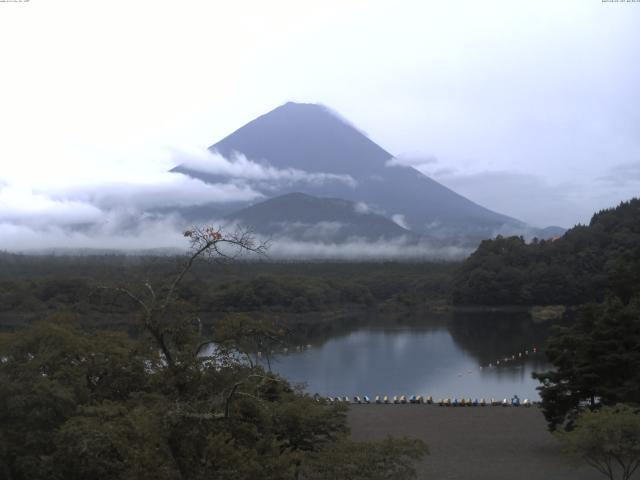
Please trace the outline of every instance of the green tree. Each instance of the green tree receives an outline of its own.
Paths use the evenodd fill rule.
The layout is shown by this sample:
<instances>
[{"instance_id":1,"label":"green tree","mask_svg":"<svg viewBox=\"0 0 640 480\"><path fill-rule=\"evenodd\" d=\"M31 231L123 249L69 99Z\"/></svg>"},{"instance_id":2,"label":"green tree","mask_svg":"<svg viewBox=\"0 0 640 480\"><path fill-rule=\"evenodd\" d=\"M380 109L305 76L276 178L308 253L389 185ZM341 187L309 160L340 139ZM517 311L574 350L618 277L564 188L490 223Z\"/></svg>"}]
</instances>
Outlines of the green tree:
<instances>
[{"instance_id":1,"label":"green tree","mask_svg":"<svg viewBox=\"0 0 640 480\"><path fill-rule=\"evenodd\" d=\"M584 309L574 326L555 329L556 333L548 340L545 352L547 357L555 368L551 371L533 374L543 384L539 387L544 414L551 430L563 425L570 428L574 419L584 406L594 408L599 404L610 405L621 402L640 403L640 312L640 297L626 305L617 297L610 297L601 305L592 305Z\"/></svg>"},{"instance_id":2,"label":"green tree","mask_svg":"<svg viewBox=\"0 0 640 480\"><path fill-rule=\"evenodd\" d=\"M624 404L620 404L610 407L606 406L594 411L585 411L577 417L573 430L569 432L560 432L556 434L562 443L564 452L573 457L580 458L611 480L615 480L617 472L622 480L629 480L640 465L640 415L636 409Z\"/></svg>"},{"instance_id":3,"label":"green tree","mask_svg":"<svg viewBox=\"0 0 640 480\"><path fill-rule=\"evenodd\" d=\"M104 333L100 335L91 335L76 328L61 317L54 322L40 323L15 335L2 346L4 360L0 365L0 432L3 468L12 473L5 478L43 478L53 473L55 463L53 459L56 452L54 439L59 429L78 412L78 407L106 402L121 402L134 392L147 390L150 378L148 372L151 356L134 347L132 342L122 334Z\"/></svg>"}]
</instances>

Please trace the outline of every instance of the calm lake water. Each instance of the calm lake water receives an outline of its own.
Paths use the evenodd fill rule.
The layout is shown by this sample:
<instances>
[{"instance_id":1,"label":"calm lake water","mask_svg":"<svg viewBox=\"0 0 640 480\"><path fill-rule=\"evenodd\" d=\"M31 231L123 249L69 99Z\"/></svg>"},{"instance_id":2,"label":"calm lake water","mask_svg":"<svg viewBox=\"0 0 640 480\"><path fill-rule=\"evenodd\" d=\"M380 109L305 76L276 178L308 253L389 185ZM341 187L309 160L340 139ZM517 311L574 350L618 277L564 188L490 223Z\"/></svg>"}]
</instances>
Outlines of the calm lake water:
<instances>
[{"instance_id":1,"label":"calm lake water","mask_svg":"<svg viewBox=\"0 0 640 480\"><path fill-rule=\"evenodd\" d=\"M541 350L550 328L532 323L527 314L464 314L397 321L387 319L360 323L344 331L336 332L327 338L316 341L310 340L311 347L278 355L270 361L272 369L293 382L306 383L308 392L324 395L370 395L430 395L434 397L509 398L516 393L520 398L539 399L536 389L539 383L531 378L532 372L549 369ZM534 346L539 350L533 354Z\"/></svg>"}]
</instances>

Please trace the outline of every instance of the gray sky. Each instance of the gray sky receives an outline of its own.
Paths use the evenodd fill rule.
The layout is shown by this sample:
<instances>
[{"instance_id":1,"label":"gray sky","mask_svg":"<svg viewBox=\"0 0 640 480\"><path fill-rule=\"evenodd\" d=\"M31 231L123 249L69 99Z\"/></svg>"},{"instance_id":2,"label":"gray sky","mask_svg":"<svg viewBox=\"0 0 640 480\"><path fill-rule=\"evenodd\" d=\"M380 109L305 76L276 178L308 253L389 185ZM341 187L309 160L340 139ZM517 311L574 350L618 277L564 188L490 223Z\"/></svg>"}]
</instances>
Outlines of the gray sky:
<instances>
[{"instance_id":1,"label":"gray sky","mask_svg":"<svg viewBox=\"0 0 640 480\"><path fill-rule=\"evenodd\" d=\"M200 151L250 120L288 100L324 103L342 114L383 147L458 192L483 205L538 226L585 223L593 212L640 193L640 2L614 3L599 0L477 1L380 1L334 0L314 2L288 1L142 1L32 0L26 3L0 3L1 78L0 83L0 230L5 239L41 222L65 223L81 217L91 221L105 214L100 202L91 199L145 191L153 198L190 203L186 188L209 200L250 198L253 193L237 189L217 189L164 173L175 161L175 151Z\"/></svg>"}]
</instances>

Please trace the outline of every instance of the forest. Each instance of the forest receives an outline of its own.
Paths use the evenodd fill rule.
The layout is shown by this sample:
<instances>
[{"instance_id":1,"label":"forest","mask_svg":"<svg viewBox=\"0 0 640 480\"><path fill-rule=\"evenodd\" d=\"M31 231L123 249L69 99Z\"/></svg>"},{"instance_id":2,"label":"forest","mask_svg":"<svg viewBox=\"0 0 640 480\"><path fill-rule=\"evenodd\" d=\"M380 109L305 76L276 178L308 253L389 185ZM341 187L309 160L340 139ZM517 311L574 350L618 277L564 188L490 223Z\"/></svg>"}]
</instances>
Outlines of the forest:
<instances>
[{"instance_id":1,"label":"forest","mask_svg":"<svg viewBox=\"0 0 640 480\"><path fill-rule=\"evenodd\" d=\"M176 291L180 304L208 325L215 318L233 313L252 312L270 316L288 316L301 319L307 314L329 315L374 309L430 308L450 304L451 277L456 264L442 263L280 263L264 261L241 261L223 264L198 262ZM131 299L114 291L114 287L140 285L150 279L162 282L171 276L184 257L132 257L121 255L67 256L32 256L0 253L0 327L5 330L14 329L62 310L77 315L85 325L102 328L126 329L132 312L138 307Z\"/></svg>"},{"instance_id":2,"label":"forest","mask_svg":"<svg viewBox=\"0 0 640 480\"><path fill-rule=\"evenodd\" d=\"M602 302L609 291L627 302L640 288L640 199L636 198L609 209L603 210L593 215L589 225L578 225L567 231L561 238L527 242L521 237L500 237L483 241L475 252L457 269L452 282L452 302L458 305L579 305L593 301Z\"/></svg>"}]
</instances>

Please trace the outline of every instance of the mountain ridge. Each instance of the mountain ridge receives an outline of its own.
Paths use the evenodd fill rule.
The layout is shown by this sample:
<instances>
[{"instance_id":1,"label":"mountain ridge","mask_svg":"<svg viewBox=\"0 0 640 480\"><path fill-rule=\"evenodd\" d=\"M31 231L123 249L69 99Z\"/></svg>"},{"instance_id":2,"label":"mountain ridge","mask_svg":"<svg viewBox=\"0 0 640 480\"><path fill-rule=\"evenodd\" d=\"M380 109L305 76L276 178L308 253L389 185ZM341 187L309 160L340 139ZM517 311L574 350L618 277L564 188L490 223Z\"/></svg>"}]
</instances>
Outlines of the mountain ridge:
<instances>
[{"instance_id":1,"label":"mountain ridge","mask_svg":"<svg viewBox=\"0 0 640 480\"><path fill-rule=\"evenodd\" d=\"M293 192L257 203L225 216L225 220L232 221L263 235L274 235L297 239L319 241L344 241L354 238L365 238L371 241L375 241L405 236L413 240L418 240L415 235L392 220L373 212L368 211L366 207L346 200L333 198L320 198L299 192Z\"/></svg>"}]
</instances>

